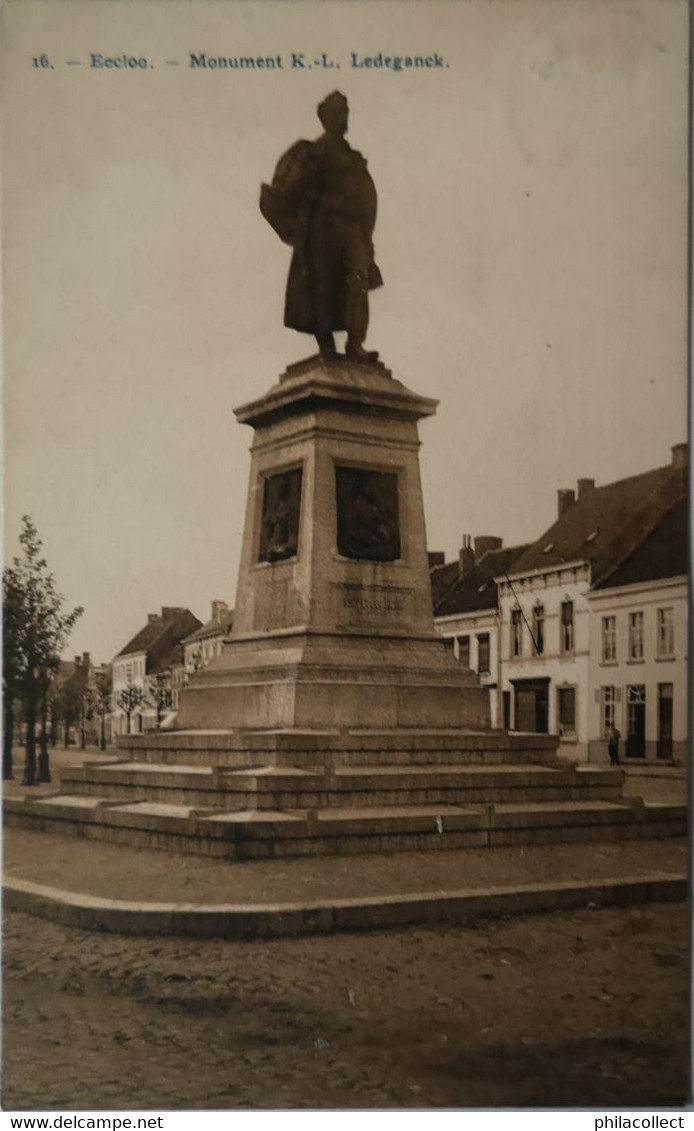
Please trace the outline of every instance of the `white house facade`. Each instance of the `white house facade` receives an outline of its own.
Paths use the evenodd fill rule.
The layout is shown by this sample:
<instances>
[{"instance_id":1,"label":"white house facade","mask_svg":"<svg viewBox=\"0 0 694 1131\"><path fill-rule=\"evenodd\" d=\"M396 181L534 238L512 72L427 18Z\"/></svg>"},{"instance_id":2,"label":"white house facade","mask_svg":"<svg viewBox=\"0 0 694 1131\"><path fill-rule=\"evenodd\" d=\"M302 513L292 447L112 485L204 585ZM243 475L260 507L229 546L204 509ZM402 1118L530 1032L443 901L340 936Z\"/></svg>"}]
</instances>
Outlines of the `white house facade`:
<instances>
[{"instance_id":1,"label":"white house facade","mask_svg":"<svg viewBox=\"0 0 694 1131\"><path fill-rule=\"evenodd\" d=\"M687 743L688 506L687 445L674 446L671 464L598 488L591 479L578 480L577 490L560 490L557 521L504 574L498 576L500 682L503 724L516 731L557 734L560 754L573 761L607 761L606 727L614 722L621 734L624 759L684 760Z\"/></svg>"},{"instance_id":2,"label":"white house facade","mask_svg":"<svg viewBox=\"0 0 694 1131\"><path fill-rule=\"evenodd\" d=\"M590 566L585 562L577 561L557 567L498 578L500 634L500 684L503 720L506 726L514 731L557 734L560 739L560 752L573 761L586 757L588 737L587 693L590 645L590 620L587 598L590 582Z\"/></svg>"},{"instance_id":3,"label":"white house facade","mask_svg":"<svg viewBox=\"0 0 694 1131\"><path fill-rule=\"evenodd\" d=\"M127 733L128 726L127 713L120 704L126 694L132 695L133 705L130 721L130 733L141 733L145 729L144 720L144 713L141 706L146 694L146 668L147 660L146 651L116 656L112 665L112 733L115 735ZM140 703L135 702L139 697ZM135 694L131 693L135 688Z\"/></svg>"},{"instance_id":4,"label":"white house facade","mask_svg":"<svg viewBox=\"0 0 694 1131\"><path fill-rule=\"evenodd\" d=\"M688 732L688 587L686 575L594 591L590 596L591 633L595 643L591 653L590 672L591 701L589 705L589 757L591 761L604 760L606 727L614 723L622 736L621 753L626 759L685 762Z\"/></svg>"}]
</instances>

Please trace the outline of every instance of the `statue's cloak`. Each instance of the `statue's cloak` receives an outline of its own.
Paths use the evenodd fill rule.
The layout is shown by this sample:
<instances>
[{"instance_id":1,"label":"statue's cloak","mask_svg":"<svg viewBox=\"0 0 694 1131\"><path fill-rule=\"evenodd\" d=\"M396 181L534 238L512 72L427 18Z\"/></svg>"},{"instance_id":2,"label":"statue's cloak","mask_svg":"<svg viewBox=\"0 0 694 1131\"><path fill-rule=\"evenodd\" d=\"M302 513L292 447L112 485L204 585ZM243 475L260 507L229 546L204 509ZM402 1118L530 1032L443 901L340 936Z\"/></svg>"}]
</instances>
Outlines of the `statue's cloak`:
<instances>
[{"instance_id":1,"label":"statue's cloak","mask_svg":"<svg viewBox=\"0 0 694 1131\"><path fill-rule=\"evenodd\" d=\"M321 205L321 192L323 176L323 146L321 138L315 142L300 139L279 159L271 185L263 184L261 188L260 211L282 240L293 248L286 289L284 326L315 335L320 329L316 322L316 296L317 254L311 238ZM330 308L333 330L345 330L345 279L339 275L333 281ZM370 241L375 219L375 188L372 215L367 215L365 236L369 243L371 260L369 266L368 290L382 285L382 277L374 259ZM364 174L373 186L366 169L366 163L356 151L350 150L355 159L363 163Z\"/></svg>"}]
</instances>

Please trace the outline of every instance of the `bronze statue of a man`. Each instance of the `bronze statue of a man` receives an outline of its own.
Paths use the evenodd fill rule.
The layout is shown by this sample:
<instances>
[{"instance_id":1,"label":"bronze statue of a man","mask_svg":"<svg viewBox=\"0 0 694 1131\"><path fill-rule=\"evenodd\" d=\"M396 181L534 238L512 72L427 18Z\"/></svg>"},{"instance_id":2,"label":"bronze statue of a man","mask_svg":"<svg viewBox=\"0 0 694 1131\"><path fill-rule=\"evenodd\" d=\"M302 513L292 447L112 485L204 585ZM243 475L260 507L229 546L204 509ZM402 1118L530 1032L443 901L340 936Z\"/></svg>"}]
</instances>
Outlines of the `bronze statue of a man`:
<instances>
[{"instance_id":1,"label":"bronze statue of a man","mask_svg":"<svg viewBox=\"0 0 694 1131\"><path fill-rule=\"evenodd\" d=\"M334 331L347 330L346 356L357 361L376 361L378 354L364 349L369 317L368 291L382 285L381 274L375 262L372 235L376 219L377 193L365 159L345 141L349 111L346 97L335 90L318 107L318 115L325 132L316 142L298 141L279 160L271 186L261 186L260 211L283 241L294 248L287 283L284 325L315 336L322 355L335 354Z\"/></svg>"}]
</instances>

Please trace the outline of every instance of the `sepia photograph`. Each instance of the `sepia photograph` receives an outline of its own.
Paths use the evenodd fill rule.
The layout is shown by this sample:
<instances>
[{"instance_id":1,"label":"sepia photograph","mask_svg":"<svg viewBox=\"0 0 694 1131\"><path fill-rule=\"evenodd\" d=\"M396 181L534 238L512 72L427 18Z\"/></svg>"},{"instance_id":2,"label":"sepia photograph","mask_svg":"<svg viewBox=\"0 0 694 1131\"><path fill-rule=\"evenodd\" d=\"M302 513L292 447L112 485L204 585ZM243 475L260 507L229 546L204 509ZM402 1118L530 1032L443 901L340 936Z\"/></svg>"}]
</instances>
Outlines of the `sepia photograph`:
<instances>
[{"instance_id":1,"label":"sepia photograph","mask_svg":"<svg viewBox=\"0 0 694 1131\"><path fill-rule=\"evenodd\" d=\"M691 1103L689 764L689 275L690 9L688 0L6 0L2 9L2 279L4 367L2 1106L5 1112L143 1112L135 1127L166 1127L166 1113L461 1110L512 1114L541 1109L687 1111Z\"/></svg>"}]
</instances>

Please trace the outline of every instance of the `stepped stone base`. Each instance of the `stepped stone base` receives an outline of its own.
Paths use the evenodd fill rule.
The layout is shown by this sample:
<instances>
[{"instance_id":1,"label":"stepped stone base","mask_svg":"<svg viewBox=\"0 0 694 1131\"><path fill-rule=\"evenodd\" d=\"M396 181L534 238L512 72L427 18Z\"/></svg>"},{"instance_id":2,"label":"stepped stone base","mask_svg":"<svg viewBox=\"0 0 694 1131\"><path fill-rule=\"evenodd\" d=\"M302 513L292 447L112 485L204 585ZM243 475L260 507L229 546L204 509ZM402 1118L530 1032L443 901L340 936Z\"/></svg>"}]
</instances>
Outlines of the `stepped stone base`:
<instances>
[{"instance_id":1,"label":"stepped stone base","mask_svg":"<svg viewBox=\"0 0 694 1131\"><path fill-rule=\"evenodd\" d=\"M213 727L226 729L243 727L307 729L351 726L357 718L363 727L382 728L435 727L443 720L452 728L486 728L489 722L488 692L470 671L454 661L438 636L415 639L404 634L390 639L359 633L351 637L334 633L291 633L279 637L275 635L231 638L223 654L213 659L205 670L197 673L182 695L177 722L183 728Z\"/></svg>"},{"instance_id":2,"label":"stepped stone base","mask_svg":"<svg viewBox=\"0 0 694 1131\"><path fill-rule=\"evenodd\" d=\"M5 801L6 824L119 843L242 860L310 855L431 850L678 836L686 833L687 817L684 805L649 805L622 796L623 770L569 765L556 757L555 740L544 736L513 736L500 732L458 732L445 730L375 731L171 732L123 739L120 759L63 769L60 790L53 795Z\"/></svg>"}]
</instances>

